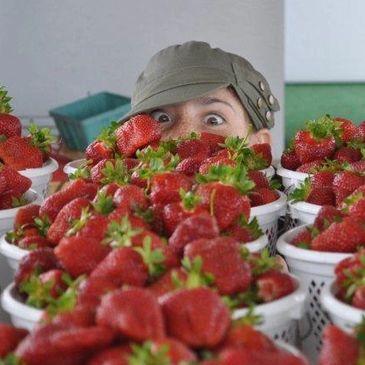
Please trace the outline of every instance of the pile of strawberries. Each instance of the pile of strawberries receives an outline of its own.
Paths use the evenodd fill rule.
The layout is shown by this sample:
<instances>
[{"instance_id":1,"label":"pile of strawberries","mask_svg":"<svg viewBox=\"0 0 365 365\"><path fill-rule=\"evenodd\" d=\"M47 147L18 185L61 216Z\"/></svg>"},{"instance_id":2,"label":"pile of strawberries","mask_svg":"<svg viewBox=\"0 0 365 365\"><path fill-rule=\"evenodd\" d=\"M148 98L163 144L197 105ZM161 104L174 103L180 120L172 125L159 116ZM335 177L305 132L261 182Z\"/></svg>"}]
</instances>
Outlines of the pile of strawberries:
<instances>
[{"instance_id":1,"label":"pile of strawberries","mask_svg":"<svg viewBox=\"0 0 365 365\"><path fill-rule=\"evenodd\" d=\"M336 252L352 253L356 252L358 248L365 246L365 184L357 189L343 201L339 208L331 206L323 206L319 212L312 226L307 227L302 231L292 240L292 244L297 246L303 248L321 251Z\"/></svg>"},{"instance_id":2,"label":"pile of strawberries","mask_svg":"<svg viewBox=\"0 0 365 365\"><path fill-rule=\"evenodd\" d=\"M228 309L217 293L209 288L182 289L165 295L158 300L149 290L138 287L128 287L114 290L103 296L95 312L76 311L56 316L52 323L40 325L28 334L24 330L0 324L0 353L5 364L46 365L145 365L149 364L168 365L196 364L209 365L228 365L239 364L262 365L270 364L274 361L278 365L308 365L307 361L276 347L272 340L252 327L252 318L243 318L237 321L231 321Z\"/></svg>"},{"instance_id":3,"label":"pile of strawberries","mask_svg":"<svg viewBox=\"0 0 365 365\"><path fill-rule=\"evenodd\" d=\"M13 115L10 114L11 110L9 103L11 99L4 88L0 87L0 209L9 209L23 205L27 202L23 199L23 194L30 188L32 183L30 179L21 175L17 171L29 168L35 168L42 167L44 161L48 159L50 151L50 144L54 141L48 128L39 129L33 122L29 127L29 136L23 137L21 135L22 126L19 119Z\"/></svg>"},{"instance_id":4,"label":"pile of strawberries","mask_svg":"<svg viewBox=\"0 0 365 365\"><path fill-rule=\"evenodd\" d=\"M353 171L360 172L365 172L365 160L364 156L365 144L365 121L357 127L350 119L340 118L334 118L326 115L316 120L306 122L305 127L297 132L289 148L281 155L281 163L282 167L291 170L308 173L313 173L329 160L335 161L339 164L346 163Z\"/></svg>"},{"instance_id":5,"label":"pile of strawberries","mask_svg":"<svg viewBox=\"0 0 365 365\"><path fill-rule=\"evenodd\" d=\"M364 340L365 336L365 322L361 322L353 331L353 334L349 334L338 327L334 325L330 325L325 328L323 335L323 344L319 358L318 365L338 365L342 364L351 365L359 365L365 362L365 358L364 354L365 346Z\"/></svg>"}]
</instances>

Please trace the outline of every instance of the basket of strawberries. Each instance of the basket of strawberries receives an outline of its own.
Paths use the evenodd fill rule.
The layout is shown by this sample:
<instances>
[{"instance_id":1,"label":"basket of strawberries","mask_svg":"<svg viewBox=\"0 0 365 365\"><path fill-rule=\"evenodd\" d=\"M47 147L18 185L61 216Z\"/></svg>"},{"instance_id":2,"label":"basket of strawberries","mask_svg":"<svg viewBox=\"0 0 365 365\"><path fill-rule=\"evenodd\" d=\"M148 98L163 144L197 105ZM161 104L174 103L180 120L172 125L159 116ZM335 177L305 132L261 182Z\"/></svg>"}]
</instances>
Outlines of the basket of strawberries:
<instances>
[{"instance_id":1,"label":"basket of strawberries","mask_svg":"<svg viewBox=\"0 0 365 365\"><path fill-rule=\"evenodd\" d=\"M51 145L54 141L54 137L51 134L48 128L39 128L36 124L32 122L28 129L29 134L26 136L22 136L22 126L20 120L15 116L10 114L12 110L9 103L11 99L4 88L0 86L0 135L1 139L0 148L0 159L2 163L18 171L22 175L30 179L32 183L31 187L43 197L47 194L48 186L50 180L53 172L57 170L58 166L58 162L50 157Z\"/></svg>"}]
</instances>

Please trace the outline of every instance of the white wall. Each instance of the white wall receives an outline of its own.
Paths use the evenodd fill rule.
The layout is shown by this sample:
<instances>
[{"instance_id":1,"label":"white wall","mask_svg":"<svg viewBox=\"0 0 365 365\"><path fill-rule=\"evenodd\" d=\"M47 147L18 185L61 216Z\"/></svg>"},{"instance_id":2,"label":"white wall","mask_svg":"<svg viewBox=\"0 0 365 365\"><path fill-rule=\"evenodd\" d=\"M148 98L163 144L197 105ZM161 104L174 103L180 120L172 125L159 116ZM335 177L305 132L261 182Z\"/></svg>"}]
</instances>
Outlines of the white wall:
<instances>
[{"instance_id":1,"label":"white wall","mask_svg":"<svg viewBox=\"0 0 365 365\"><path fill-rule=\"evenodd\" d=\"M116 0L0 0L0 83L6 85L14 98L14 107L17 115L45 117L49 109L98 91L108 90L127 95L131 95L134 82L148 60L154 53L163 47L193 39L208 41L213 45L246 56L268 79L276 96L283 102L283 0L173 0L120 1ZM275 130L275 152L279 153L283 145L283 131L281 111L277 116L277 126Z\"/></svg>"},{"instance_id":2,"label":"white wall","mask_svg":"<svg viewBox=\"0 0 365 365\"><path fill-rule=\"evenodd\" d=\"M285 80L293 82L298 81L365 81L365 25L364 21L365 11L365 0L286 0L285 5Z\"/></svg>"}]
</instances>

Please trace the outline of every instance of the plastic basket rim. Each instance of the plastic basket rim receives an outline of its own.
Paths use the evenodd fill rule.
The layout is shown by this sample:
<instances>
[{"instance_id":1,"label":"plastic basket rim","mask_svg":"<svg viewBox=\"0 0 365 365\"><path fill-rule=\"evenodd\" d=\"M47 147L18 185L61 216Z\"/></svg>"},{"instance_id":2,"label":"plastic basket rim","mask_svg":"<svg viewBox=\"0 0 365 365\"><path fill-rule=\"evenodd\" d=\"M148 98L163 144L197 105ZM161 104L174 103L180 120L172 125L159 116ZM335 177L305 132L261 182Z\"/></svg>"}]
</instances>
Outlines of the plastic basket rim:
<instances>
[{"instance_id":1,"label":"plastic basket rim","mask_svg":"<svg viewBox=\"0 0 365 365\"><path fill-rule=\"evenodd\" d=\"M31 321L36 323L40 320L44 310L37 309L23 303L22 303L14 297L15 287L14 281L5 288L2 294L1 299L1 305L3 309L11 315L13 315L28 321Z\"/></svg>"},{"instance_id":2,"label":"plastic basket rim","mask_svg":"<svg viewBox=\"0 0 365 365\"><path fill-rule=\"evenodd\" d=\"M30 205L32 204L41 203L42 200L40 196L35 190L31 189L29 189L23 194L25 198L29 200L29 203L26 204L19 207L1 210L0 211L0 220L5 219L14 218L16 214L19 209Z\"/></svg>"},{"instance_id":3,"label":"plastic basket rim","mask_svg":"<svg viewBox=\"0 0 365 365\"><path fill-rule=\"evenodd\" d=\"M267 316L279 315L285 312L287 315L283 317L283 320L293 319L297 319L301 318L304 310L304 306L307 294L307 289L303 282L295 275L288 273L293 278L297 285L296 290L290 294L284 297L268 303L260 304L255 306L255 313L260 315ZM237 319L241 317L246 314L249 310L249 308L241 308L243 309L234 310L232 313L232 318Z\"/></svg>"},{"instance_id":4,"label":"plastic basket rim","mask_svg":"<svg viewBox=\"0 0 365 365\"><path fill-rule=\"evenodd\" d=\"M276 171L277 175L281 176L282 177L294 179L302 181L304 181L304 179L312 175L308 173L295 171L287 169L282 167L280 163L277 165L277 169Z\"/></svg>"},{"instance_id":5,"label":"plastic basket rim","mask_svg":"<svg viewBox=\"0 0 365 365\"><path fill-rule=\"evenodd\" d=\"M20 260L29 253L29 251L25 249L23 249L19 247L14 244L9 243L6 239L6 234L5 234L0 237L0 253L7 258L18 261Z\"/></svg>"},{"instance_id":6,"label":"plastic basket rim","mask_svg":"<svg viewBox=\"0 0 365 365\"><path fill-rule=\"evenodd\" d=\"M293 202L288 200L288 204L290 207L290 209L296 210L301 212L317 215L320 210L323 207L320 205L314 204L302 201L300 202Z\"/></svg>"},{"instance_id":7,"label":"plastic basket rim","mask_svg":"<svg viewBox=\"0 0 365 365\"><path fill-rule=\"evenodd\" d=\"M339 300L334 294L338 290L335 279L330 284L324 287L320 299L321 303L326 310L331 314L335 315L335 316L347 321L354 323L361 323L362 318L365 314L365 310L361 310Z\"/></svg>"},{"instance_id":8,"label":"plastic basket rim","mask_svg":"<svg viewBox=\"0 0 365 365\"><path fill-rule=\"evenodd\" d=\"M242 244L242 247L246 247L251 253L259 252L263 249L268 246L269 242L267 235L264 233L263 235L256 239L256 240L245 243Z\"/></svg>"},{"instance_id":9,"label":"plastic basket rim","mask_svg":"<svg viewBox=\"0 0 365 365\"><path fill-rule=\"evenodd\" d=\"M42 167L38 168L31 168L19 171L20 174L29 178L52 174L53 172L57 170L59 165L57 161L54 159L50 157L43 165Z\"/></svg>"},{"instance_id":10,"label":"plastic basket rim","mask_svg":"<svg viewBox=\"0 0 365 365\"><path fill-rule=\"evenodd\" d=\"M309 262L321 264L336 264L340 261L352 255L351 253L346 253L324 252L305 249L300 248L295 246L288 242L287 237L298 233L303 230L307 227L312 226L312 224L306 224L294 228L286 232L279 237L277 243L277 248L278 252L284 256L289 258L294 259L301 261Z\"/></svg>"},{"instance_id":11,"label":"plastic basket rim","mask_svg":"<svg viewBox=\"0 0 365 365\"><path fill-rule=\"evenodd\" d=\"M81 166L86 162L86 159L79 159L68 162L64 167L62 171L68 175L72 174L73 173Z\"/></svg>"},{"instance_id":12,"label":"plastic basket rim","mask_svg":"<svg viewBox=\"0 0 365 365\"><path fill-rule=\"evenodd\" d=\"M255 207L252 207L251 210L250 216L253 217L257 216L270 214L282 210L285 206L286 208L287 200L287 196L282 192L278 190L275 191L279 194L279 198L275 201L270 203Z\"/></svg>"}]
</instances>

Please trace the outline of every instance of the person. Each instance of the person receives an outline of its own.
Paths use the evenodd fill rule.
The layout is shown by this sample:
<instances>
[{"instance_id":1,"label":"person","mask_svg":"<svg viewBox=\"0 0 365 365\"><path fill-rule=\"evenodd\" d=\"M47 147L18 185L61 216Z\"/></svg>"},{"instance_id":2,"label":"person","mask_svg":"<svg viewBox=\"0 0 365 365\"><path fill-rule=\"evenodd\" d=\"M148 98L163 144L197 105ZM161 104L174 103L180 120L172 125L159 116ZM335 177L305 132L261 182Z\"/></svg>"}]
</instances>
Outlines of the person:
<instances>
[{"instance_id":1,"label":"person","mask_svg":"<svg viewBox=\"0 0 365 365\"><path fill-rule=\"evenodd\" d=\"M212 48L208 43L196 41L190 41L179 45L174 45L161 50L151 58L145 69L137 79L131 102L133 109L122 119L127 121L131 116L141 113L148 113L156 120L160 122L162 127L162 135L164 139L176 138L187 135L193 132L209 132L229 136L248 137L249 143L271 143L272 139L270 131L274 124L274 114L279 108L279 103L272 93L267 80L245 59L241 56L224 51L218 48Z\"/></svg>"}]
</instances>

